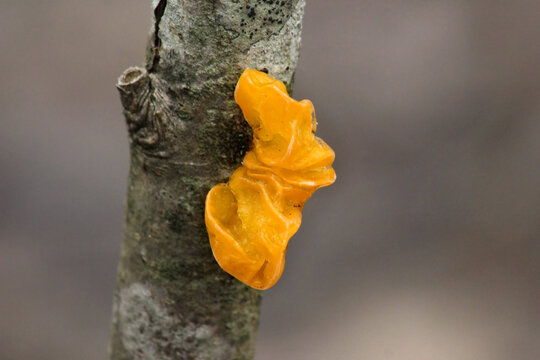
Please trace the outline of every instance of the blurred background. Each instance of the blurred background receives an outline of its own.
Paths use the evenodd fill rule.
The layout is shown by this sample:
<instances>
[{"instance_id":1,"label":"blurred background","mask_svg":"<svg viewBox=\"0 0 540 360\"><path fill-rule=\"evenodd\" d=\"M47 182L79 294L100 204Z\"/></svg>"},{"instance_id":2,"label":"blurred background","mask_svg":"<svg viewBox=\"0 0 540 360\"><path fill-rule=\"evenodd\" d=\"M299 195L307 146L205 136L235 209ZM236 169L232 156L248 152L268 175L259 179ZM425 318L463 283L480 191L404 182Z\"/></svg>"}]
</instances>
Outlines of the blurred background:
<instances>
[{"instance_id":1,"label":"blurred background","mask_svg":"<svg viewBox=\"0 0 540 360\"><path fill-rule=\"evenodd\" d=\"M336 150L337 183L316 193L305 208L303 226L290 242L285 272L278 284L264 295L256 359L532 360L540 359L540 1L395 0L307 0L302 48L293 95L314 101L319 121L318 134ZM150 1L2 0L0 9L0 359L105 359L108 341L113 290L121 237L128 162L127 134L114 81L126 67L142 63L152 14Z\"/></svg>"}]
</instances>

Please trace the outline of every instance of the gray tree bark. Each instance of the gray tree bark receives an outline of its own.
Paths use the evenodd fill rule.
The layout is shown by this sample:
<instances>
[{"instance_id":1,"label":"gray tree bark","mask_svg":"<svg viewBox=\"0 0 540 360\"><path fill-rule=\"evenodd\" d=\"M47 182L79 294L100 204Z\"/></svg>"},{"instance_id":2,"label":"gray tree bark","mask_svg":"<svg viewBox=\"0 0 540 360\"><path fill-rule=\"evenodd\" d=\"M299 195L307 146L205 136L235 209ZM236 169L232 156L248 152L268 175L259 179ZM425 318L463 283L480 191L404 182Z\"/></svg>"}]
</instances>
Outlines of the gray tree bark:
<instances>
[{"instance_id":1,"label":"gray tree bark","mask_svg":"<svg viewBox=\"0 0 540 360\"><path fill-rule=\"evenodd\" d=\"M260 69L285 82L290 90L299 50L302 19L305 0L153 0L154 24L144 67L130 67L119 77L118 84L129 132L131 163L129 175L125 226L113 307L113 321L109 357L114 360L133 359L253 359L261 293L241 283L220 269L212 255L204 223L204 201L209 188L225 180L240 163L251 141L251 132L233 98L234 86L244 68Z\"/></svg>"}]
</instances>

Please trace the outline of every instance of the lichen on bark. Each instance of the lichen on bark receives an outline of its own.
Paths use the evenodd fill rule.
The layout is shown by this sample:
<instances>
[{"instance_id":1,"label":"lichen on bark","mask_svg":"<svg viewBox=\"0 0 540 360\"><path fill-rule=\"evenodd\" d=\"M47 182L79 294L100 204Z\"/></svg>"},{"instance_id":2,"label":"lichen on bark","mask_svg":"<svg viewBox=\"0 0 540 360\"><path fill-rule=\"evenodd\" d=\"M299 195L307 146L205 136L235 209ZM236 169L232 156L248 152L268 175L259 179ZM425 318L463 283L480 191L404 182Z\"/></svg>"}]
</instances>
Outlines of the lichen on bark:
<instances>
[{"instance_id":1,"label":"lichen on bark","mask_svg":"<svg viewBox=\"0 0 540 360\"><path fill-rule=\"evenodd\" d=\"M234 86L243 69L250 68L266 71L291 86L299 50L304 0L220 0L153 0L154 22L144 67L130 67L120 76L117 86L119 90L129 133L131 160L128 183L125 224L113 309L113 322L109 356L110 360L131 359L253 359L261 293L241 283L221 270L212 256L204 223L204 200L207 192L214 185L225 180L240 163L251 142L251 132L233 98Z\"/></svg>"}]
</instances>

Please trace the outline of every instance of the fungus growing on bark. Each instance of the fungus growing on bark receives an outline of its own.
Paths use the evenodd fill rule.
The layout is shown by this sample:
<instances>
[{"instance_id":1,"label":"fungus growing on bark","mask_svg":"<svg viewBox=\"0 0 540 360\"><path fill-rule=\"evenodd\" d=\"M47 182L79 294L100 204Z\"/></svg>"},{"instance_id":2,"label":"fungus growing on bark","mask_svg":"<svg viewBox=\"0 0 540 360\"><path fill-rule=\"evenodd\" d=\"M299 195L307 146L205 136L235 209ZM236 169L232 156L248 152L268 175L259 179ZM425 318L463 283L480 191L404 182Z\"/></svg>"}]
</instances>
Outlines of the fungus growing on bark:
<instances>
[{"instance_id":1,"label":"fungus growing on bark","mask_svg":"<svg viewBox=\"0 0 540 360\"><path fill-rule=\"evenodd\" d=\"M213 187L207 195L205 209L205 220L214 257L224 270L241 281L256 289L267 289L275 284L281 275L284 267L286 248L289 240L299 228L301 221L301 211L305 203L317 188L332 184L335 180L335 173L331 166L335 156L333 150L315 134L317 124L312 103L308 100L296 101L289 96L283 83L260 71L246 69L237 84L234 96L253 132L253 142L251 150L245 155L242 165L232 175L227 184L221 183Z\"/></svg>"}]
</instances>

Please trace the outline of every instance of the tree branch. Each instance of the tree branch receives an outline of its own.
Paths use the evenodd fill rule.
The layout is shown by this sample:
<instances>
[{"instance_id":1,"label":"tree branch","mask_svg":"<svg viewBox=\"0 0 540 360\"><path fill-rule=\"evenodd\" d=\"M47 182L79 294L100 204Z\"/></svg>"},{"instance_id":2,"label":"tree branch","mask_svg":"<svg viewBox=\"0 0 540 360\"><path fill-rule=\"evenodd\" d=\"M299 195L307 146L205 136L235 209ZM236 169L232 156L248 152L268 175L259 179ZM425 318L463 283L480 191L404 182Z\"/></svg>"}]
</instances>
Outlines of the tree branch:
<instances>
[{"instance_id":1,"label":"tree branch","mask_svg":"<svg viewBox=\"0 0 540 360\"><path fill-rule=\"evenodd\" d=\"M124 235L114 298L110 359L252 359L260 306L260 292L247 287L221 270L212 256L204 223L204 199L209 189L218 182L225 181L240 163L251 142L251 132L233 98L235 84L243 69L250 68L267 71L274 77L285 82L290 89L299 52L301 25L305 0L219 0L154 0L154 18L153 35L147 51L146 67L130 67L120 77L117 83L128 127L131 156Z\"/></svg>"}]
</instances>

